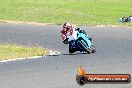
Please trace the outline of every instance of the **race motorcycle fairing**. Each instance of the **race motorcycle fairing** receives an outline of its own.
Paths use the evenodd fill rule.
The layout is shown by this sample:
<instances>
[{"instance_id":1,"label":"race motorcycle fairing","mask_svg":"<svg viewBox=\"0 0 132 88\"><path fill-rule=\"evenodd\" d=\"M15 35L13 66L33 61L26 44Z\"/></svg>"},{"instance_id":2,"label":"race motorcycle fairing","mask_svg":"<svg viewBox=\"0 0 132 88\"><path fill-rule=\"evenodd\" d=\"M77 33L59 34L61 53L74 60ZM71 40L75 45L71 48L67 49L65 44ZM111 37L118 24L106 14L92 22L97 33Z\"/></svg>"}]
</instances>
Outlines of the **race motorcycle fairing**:
<instances>
[{"instance_id":1,"label":"race motorcycle fairing","mask_svg":"<svg viewBox=\"0 0 132 88\"><path fill-rule=\"evenodd\" d=\"M84 51L88 53L94 53L96 51L94 46L92 42L90 41L89 36L84 34L84 33L74 30L73 29L73 33L71 35L67 36L67 40L69 44L69 53L73 53L77 51L81 51L80 52Z\"/></svg>"}]
</instances>

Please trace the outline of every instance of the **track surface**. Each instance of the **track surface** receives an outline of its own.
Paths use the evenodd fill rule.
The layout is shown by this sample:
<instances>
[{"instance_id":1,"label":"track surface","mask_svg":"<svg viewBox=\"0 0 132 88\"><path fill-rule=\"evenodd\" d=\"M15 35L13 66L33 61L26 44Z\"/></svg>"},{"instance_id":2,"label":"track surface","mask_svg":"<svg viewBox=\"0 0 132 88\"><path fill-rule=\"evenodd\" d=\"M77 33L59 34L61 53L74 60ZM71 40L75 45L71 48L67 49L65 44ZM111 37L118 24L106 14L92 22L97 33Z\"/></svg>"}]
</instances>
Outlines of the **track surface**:
<instances>
[{"instance_id":1,"label":"track surface","mask_svg":"<svg viewBox=\"0 0 132 88\"><path fill-rule=\"evenodd\" d=\"M77 84L75 79L77 67L80 65L82 65L88 73L117 73L124 74L126 73L132 75L132 29L130 28L106 28L84 27L80 27L84 29L85 29L88 34L92 37L93 37L94 43L97 49L97 52L93 54L87 54L78 52L71 56L68 52L68 45L64 45L61 40L60 36L60 32L61 26L50 25L50 26L27 25L25 24L0 24L0 43L11 43L27 45L38 45L52 49L58 50L62 54L58 56L49 56L37 59L27 60L14 61L10 62L0 63L0 88L132 88L132 83L128 84L91 84L85 85L82 87Z\"/></svg>"}]
</instances>

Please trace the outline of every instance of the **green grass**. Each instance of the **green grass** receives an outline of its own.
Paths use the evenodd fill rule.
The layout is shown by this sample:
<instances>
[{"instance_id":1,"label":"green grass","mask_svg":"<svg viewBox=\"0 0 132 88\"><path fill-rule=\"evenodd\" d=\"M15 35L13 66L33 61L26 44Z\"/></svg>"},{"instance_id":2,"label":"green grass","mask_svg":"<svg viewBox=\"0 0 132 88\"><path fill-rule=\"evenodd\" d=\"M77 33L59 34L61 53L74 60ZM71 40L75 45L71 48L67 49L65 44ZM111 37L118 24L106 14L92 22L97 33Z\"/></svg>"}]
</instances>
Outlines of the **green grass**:
<instances>
[{"instance_id":1,"label":"green grass","mask_svg":"<svg viewBox=\"0 0 132 88\"><path fill-rule=\"evenodd\" d=\"M91 25L110 24L114 25L119 24L118 21L119 17L132 15L132 0L0 0L0 20L8 20L23 21L47 23L52 23L61 24L68 21L74 24L85 25ZM128 23L124 25L128 25L132 26L132 23Z\"/></svg>"},{"instance_id":2,"label":"green grass","mask_svg":"<svg viewBox=\"0 0 132 88\"><path fill-rule=\"evenodd\" d=\"M23 58L35 56L40 56L48 54L48 50L46 49L41 48L43 47L29 47L25 46L27 47L18 45L6 44L1 44L0 47L0 60L14 59L19 58Z\"/></svg>"}]
</instances>

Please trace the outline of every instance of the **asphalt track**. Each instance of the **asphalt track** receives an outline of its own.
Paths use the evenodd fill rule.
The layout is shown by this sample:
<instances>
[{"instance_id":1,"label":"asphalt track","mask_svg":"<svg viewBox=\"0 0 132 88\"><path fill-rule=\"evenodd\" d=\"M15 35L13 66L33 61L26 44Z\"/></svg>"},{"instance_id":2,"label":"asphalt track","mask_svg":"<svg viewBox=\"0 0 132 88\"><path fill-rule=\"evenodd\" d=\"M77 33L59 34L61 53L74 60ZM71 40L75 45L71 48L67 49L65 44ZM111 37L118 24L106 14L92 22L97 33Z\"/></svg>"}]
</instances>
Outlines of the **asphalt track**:
<instances>
[{"instance_id":1,"label":"asphalt track","mask_svg":"<svg viewBox=\"0 0 132 88\"><path fill-rule=\"evenodd\" d=\"M132 28L127 28L99 27L80 27L84 29L85 29L89 36L93 37L93 40L97 50L97 52L93 54L87 54L78 52L72 55L71 56L68 52L68 45L64 45L61 40L60 36L60 32L61 26L51 25L45 26L39 25L17 24L7 24L1 23L0 26L0 43L11 43L27 45L37 45L48 48L57 50L62 53L58 56L48 56L37 59L23 60L0 63L0 88L132 88L132 83L128 84L88 84L83 86L79 86L76 82L76 79L75 81L77 66L82 65L87 72L88 73L100 73L98 74L105 73L124 74L128 74L132 75Z\"/></svg>"}]
</instances>

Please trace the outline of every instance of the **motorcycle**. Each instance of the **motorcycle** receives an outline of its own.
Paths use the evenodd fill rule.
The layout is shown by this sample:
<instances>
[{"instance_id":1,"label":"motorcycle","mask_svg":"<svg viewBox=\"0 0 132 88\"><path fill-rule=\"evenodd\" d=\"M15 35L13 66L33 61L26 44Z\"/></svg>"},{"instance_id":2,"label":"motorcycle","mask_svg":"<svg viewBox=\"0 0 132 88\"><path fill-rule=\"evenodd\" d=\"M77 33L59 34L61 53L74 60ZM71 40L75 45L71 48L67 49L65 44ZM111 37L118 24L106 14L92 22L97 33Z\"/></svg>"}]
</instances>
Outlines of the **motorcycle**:
<instances>
[{"instance_id":1,"label":"motorcycle","mask_svg":"<svg viewBox=\"0 0 132 88\"><path fill-rule=\"evenodd\" d=\"M71 35L67 36L67 39L66 39L69 45L69 53L73 53L77 51L84 52L84 51L88 53L88 54L96 52L96 50L93 44L88 35L87 35L80 31L80 32L76 30L73 30L73 33Z\"/></svg>"}]
</instances>

